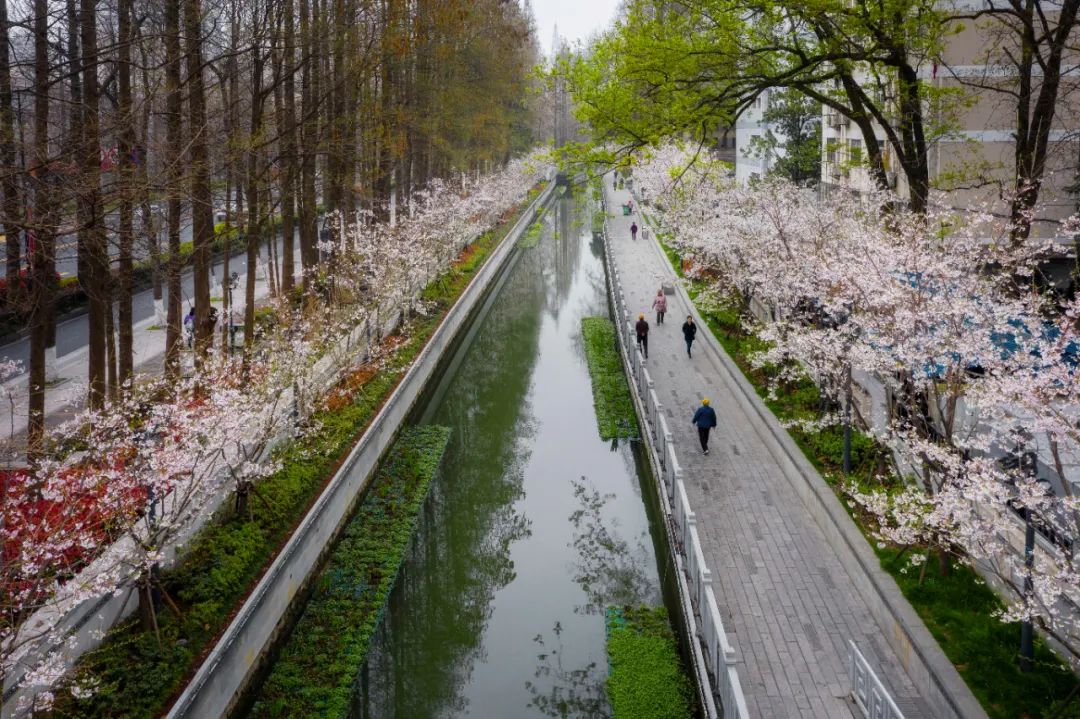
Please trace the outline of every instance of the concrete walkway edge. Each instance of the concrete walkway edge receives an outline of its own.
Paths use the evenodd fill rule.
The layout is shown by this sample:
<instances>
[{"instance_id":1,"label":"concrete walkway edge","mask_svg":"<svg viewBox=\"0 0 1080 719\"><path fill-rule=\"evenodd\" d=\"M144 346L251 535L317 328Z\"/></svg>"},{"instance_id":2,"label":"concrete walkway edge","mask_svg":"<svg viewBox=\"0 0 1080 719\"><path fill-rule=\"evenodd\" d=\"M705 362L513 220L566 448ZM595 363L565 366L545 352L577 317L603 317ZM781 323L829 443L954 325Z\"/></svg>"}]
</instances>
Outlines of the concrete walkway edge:
<instances>
[{"instance_id":1,"label":"concrete walkway edge","mask_svg":"<svg viewBox=\"0 0 1080 719\"><path fill-rule=\"evenodd\" d=\"M774 450L776 457L781 458L785 477L798 494L850 576L856 583L858 591L873 612L885 638L903 662L910 679L918 687L937 715L979 719L988 717L980 704L892 578L884 571L868 542L842 505L841 501L810 462L714 336L679 280L674 286L703 330L698 336L720 362L732 383L741 390L735 399L743 408L757 415L770 432L761 439ZM674 271L654 232L647 238L665 267Z\"/></svg>"}]
</instances>

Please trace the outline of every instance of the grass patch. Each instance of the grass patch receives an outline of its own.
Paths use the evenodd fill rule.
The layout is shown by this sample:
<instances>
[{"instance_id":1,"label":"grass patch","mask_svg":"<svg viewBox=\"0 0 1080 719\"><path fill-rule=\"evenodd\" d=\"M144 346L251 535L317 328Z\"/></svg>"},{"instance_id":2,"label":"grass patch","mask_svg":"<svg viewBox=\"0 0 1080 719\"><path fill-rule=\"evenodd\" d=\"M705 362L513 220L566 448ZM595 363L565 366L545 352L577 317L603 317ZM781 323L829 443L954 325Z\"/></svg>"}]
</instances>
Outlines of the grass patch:
<instances>
[{"instance_id":1,"label":"grass patch","mask_svg":"<svg viewBox=\"0 0 1080 719\"><path fill-rule=\"evenodd\" d=\"M431 310L412 322L408 336L390 336L384 341L391 358L379 367L363 366L354 370L327 397L312 419L320 429L298 440L281 443L274 453L282 468L258 484L260 500L253 500L254 514L225 512L197 533L180 563L162 574L162 583L180 609L178 614L163 608L158 615L161 643L134 618L112 628L100 647L81 656L72 674L81 682L97 688L89 697L77 698L67 691L59 691L53 716L110 719L114 717L155 717L163 715L295 527L325 485L341 458L348 453L439 325L454 302L506 234L535 193L530 193L530 199L515 211L508 213L499 226L474 241L451 268L422 292Z\"/></svg>"},{"instance_id":2,"label":"grass patch","mask_svg":"<svg viewBox=\"0 0 1080 719\"><path fill-rule=\"evenodd\" d=\"M366 660L370 637L380 620L416 525L418 515L449 439L449 427L427 426L406 430L394 446L315 583L313 593L289 639L261 689L260 697L249 715L256 717L308 716L345 717L349 712L356 677Z\"/></svg>"},{"instance_id":3,"label":"grass patch","mask_svg":"<svg viewBox=\"0 0 1080 719\"><path fill-rule=\"evenodd\" d=\"M890 545L879 549L872 537L874 519L843 504L878 555L881 565L893 578L986 711L994 719L1080 719L1080 698L1059 715L1054 714L1078 681L1071 671L1037 636L1035 671L1023 675L1019 670L1019 625L1002 623L994 617L1003 604L971 568L954 564L946 575L940 574L934 561L920 585L917 572L909 572L907 558L898 559L901 549ZM748 358L765 347L762 341L746 333L736 309L715 310L697 301L704 283L688 281L688 292L711 331L780 422L817 418L822 397L809 378L779 388L772 396L769 392L770 368L753 368ZM812 433L795 426L787 430L809 461L817 468L836 494L842 498L842 428L834 425ZM868 435L852 431L852 480L864 488L886 488L897 481L884 471L884 452ZM684 277L682 258L661 240L662 247L679 277ZM906 555L920 550L912 547Z\"/></svg>"},{"instance_id":4,"label":"grass patch","mask_svg":"<svg viewBox=\"0 0 1080 719\"><path fill-rule=\"evenodd\" d=\"M606 612L607 650L610 668L606 688L614 719L689 719L692 715L692 685L683 668L666 611L663 607L610 606Z\"/></svg>"},{"instance_id":5,"label":"grass patch","mask_svg":"<svg viewBox=\"0 0 1080 719\"><path fill-rule=\"evenodd\" d=\"M537 214L537 218L522 235L519 239L516 246L527 249L535 248L539 243L543 228L543 212Z\"/></svg>"},{"instance_id":6,"label":"grass patch","mask_svg":"<svg viewBox=\"0 0 1080 719\"><path fill-rule=\"evenodd\" d=\"M606 317L587 317L582 319L582 334L592 386L595 412L600 435L603 440L639 437L637 417L617 346L614 323Z\"/></svg>"}]
</instances>

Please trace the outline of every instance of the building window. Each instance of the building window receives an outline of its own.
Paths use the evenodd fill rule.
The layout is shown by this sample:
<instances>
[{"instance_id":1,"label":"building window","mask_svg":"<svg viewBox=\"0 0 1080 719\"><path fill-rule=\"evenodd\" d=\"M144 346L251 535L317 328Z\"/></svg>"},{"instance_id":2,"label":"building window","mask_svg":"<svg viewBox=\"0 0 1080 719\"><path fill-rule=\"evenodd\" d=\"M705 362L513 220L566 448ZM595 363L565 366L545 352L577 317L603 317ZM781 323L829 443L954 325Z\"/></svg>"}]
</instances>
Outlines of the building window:
<instances>
[{"instance_id":1,"label":"building window","mask_svg":"<svg viewBox=\"0 0 1080 719\"><path fill-rule=\"evenodd\" d=\"M862 144L861 139L855 139L853 138L848 140L848 149L849 161L854 165L861 164L862 160Z\"/></svg>"}]
</instances>

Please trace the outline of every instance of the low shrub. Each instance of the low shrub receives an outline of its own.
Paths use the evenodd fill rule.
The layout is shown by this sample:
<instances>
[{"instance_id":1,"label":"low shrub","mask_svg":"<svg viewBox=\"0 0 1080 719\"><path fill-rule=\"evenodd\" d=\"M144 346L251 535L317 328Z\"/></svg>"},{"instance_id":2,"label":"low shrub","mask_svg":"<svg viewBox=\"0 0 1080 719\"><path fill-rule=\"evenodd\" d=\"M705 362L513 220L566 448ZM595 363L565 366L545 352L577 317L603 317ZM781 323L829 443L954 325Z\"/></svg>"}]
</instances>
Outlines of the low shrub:
<instances>
[{"instance_id":1,"label":"low shrub","mask_svg":"<svg viewBox=\"0 0 1080 719\"><path fill-rule=\"evenodd\" d=\"M666 610L662 607L634 606L610 606L606 612L607 649L609 661L609 675L605 683L613 719L688 719L693 716L692 685L682 666L673 632L669 624Z\"/></svg>"},{"instance_id":2,"label":"low shrub","mask_svg":"<svg viewBox=\"0 0 1080 719\"><path fill-rule=\"evenodd\" d=\"M601 439L608 440L619 438L639 438L637 418L627 379L624 373L616 338L614 322L605 317L587 317L582 319L582 334L587 362L592 383L594 405Z\"/></svg>"},{"instance_id":3,"label":"low shrub","mask_svg":"<svg viewBox=\"0 0 1080 719\"><path fill-rule=\"evenodd\" d=\"M312 716L347 717L356 677L366 660L370 637L379 621L412 536L421 507L449 439L449 427L427 426L407 430L396 442L315 583L311 597L263 686L250 715L256 717Z\"/></svg>"}]
</instances>

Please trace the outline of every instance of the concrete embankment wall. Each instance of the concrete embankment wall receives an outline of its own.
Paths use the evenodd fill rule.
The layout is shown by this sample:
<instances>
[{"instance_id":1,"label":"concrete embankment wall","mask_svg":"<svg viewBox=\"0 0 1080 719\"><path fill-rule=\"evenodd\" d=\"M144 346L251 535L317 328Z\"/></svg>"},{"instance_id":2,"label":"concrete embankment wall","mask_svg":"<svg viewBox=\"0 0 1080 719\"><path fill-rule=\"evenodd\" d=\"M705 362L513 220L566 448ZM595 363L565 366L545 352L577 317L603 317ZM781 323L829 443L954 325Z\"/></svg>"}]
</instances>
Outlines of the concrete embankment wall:
<instances>
[{"instance_id":1,"label":"concrete embankment wall","mask_svg":"<svg viewBox=\"0 0 1080 719\"><path fill-rule=\"evenodd\" d=\"M227 715L251 679L260 661L274 641L294 597L311 577L370 480L377 463L437 371L448 349L452 349L459 332L468 326L471 317L515 251L517 239L532 222L538 209L553 197L556 184L550 183L513 227L446 316L417 359L281 551L167 716L178 718L205 719Z\"/></svg>"}]
</instances>

